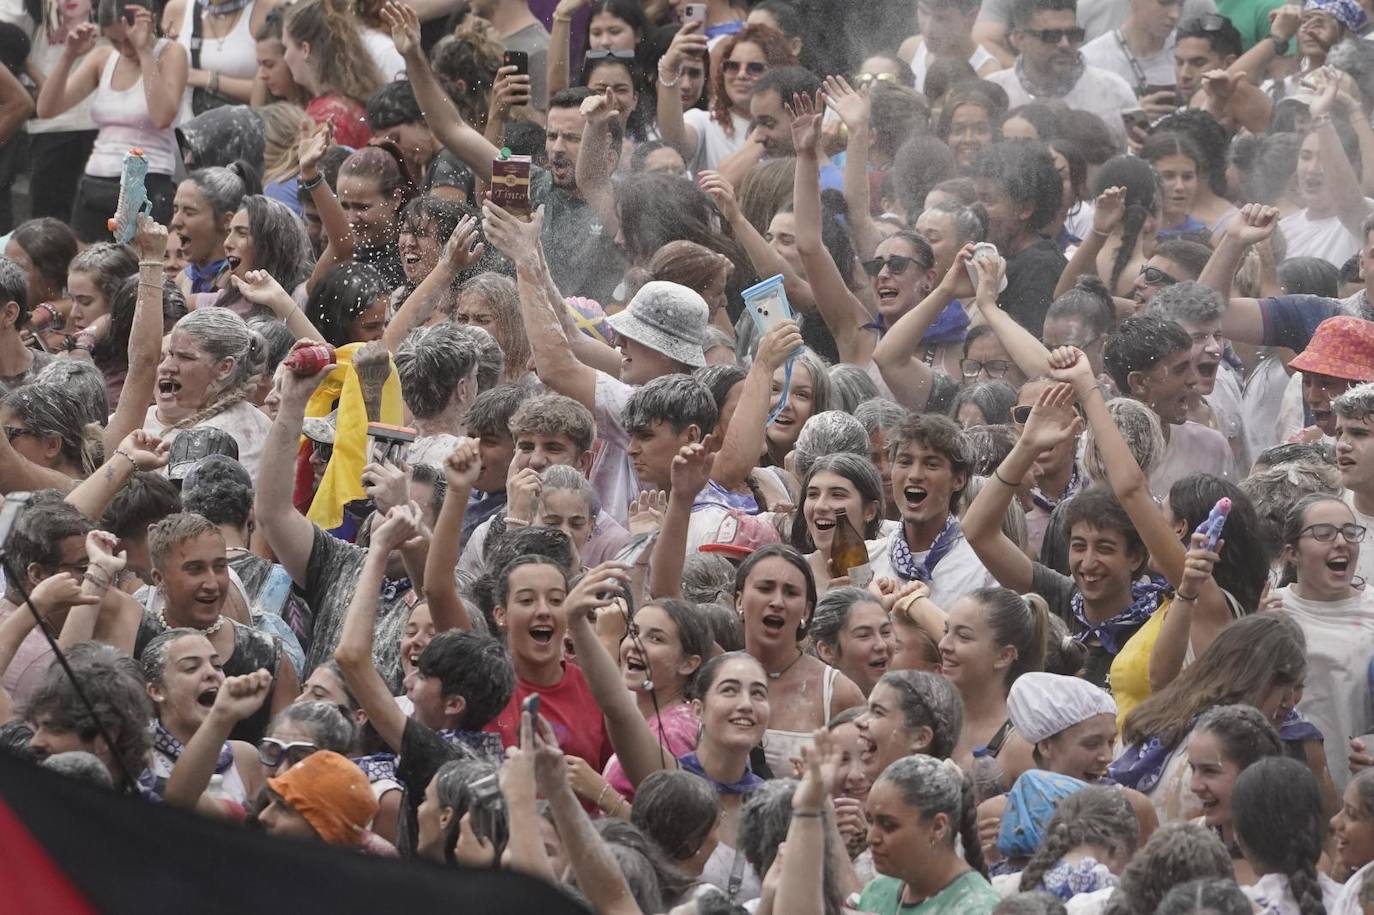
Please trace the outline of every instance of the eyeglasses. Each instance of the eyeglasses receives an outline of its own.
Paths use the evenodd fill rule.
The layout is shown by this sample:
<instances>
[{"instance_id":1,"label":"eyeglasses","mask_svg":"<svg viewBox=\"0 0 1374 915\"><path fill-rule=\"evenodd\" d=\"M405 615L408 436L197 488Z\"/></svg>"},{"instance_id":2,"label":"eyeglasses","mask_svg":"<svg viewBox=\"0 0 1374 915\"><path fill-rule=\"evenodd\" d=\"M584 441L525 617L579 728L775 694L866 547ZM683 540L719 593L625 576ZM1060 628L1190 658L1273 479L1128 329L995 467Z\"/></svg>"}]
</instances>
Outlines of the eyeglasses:
<instances>
[{"instance_id":1,"label":"eyeglasses","mask_svg":"<svg viewBox=\"0 0 1374 915\"><path fill-rule=\"evenodd\" d=\"M864 72L856 75L853 80L854 85L860 89L866 88L876 82L883 83L896 83L898 79L897 75L893 73L876 73Z\"/></svg>"},{"instance_id":2,"label":"eyeglasses","mask_svg":"<svg viewBox=\"0 0 1374 915\"><path fill-rule=\"evenodd\" d=\"M862 267L869 277L877 277L886 266L892 275L900 275L906 271L910 265L916 262L914 258L898 255L892 255L888 257L878 257L862 262Z\"/></svg>"},{"instance_id":3,"label":"eyeglasses","mask_svg":"<svg viewBox=\"0 0 1374 915\"><path fill-rule=\"evenodd\" d=\"M1155 287L1174 285L1180 282L1177 278L1156 267L1146 265L1141 267L1139 274L1146 286Z\"/></svg>"},{"instance_id":4,"label":"eyeglasses","mask_svg":"<svg viewBox=\"0 0 1374 915\"><path fill-rule=\"evenodd\" d=\"M1077 26L1066 29L1021 29L1023 33L1032 36L1049 45L1058 45L1067 38L1069 46L1079 46L1085 41L1085 29Z\"/></svg>"},{"instance_id":5,"label":"eyeglasses","mask_svg":"<svg viewBox=\"0 0 1374 915\"><path fill-rule=\"evenodd\" d=\"M291 765L295 765L319 749L315 744L308 742L294 742L288 743L272 738L263 738L258 747L258 754L260 762L269 769L279 768L285 760Z\"/></svg>"},{"instance_id":6,"label":"eyeglasses","mask_svg":"<svg viewBox=\"0 0 1374 915\"><path fill-rule=\"evenodd\" d=\"M1002 378L1012 366L1012 362L1005 360L992 360L984 362L968 358L960 360L960 368L964 378L969 379L973 378L985 371L990 378Z\"/></svg>"},{"instance_id":7,"label":"eyeglasses","mask_svg":"<svg viewBox=\"0 0 1374 915\"><path fill-rule=\"evenodd\" d=\"M1011 413L1011 418L1016 425L1024 426L1028 422L1034 405L1017 405L1012 408Z\"/></svg>"},{"instance_id":8,"label":"eyeglasses","mask_svg":"<svg viewBox=\"0 0 1374 915\"><path fill-rule=\"evenodd\" d=\"M1319 543L1330 543L1334 541L1338 533L1348 543L1355 544L1362 543L1367 533L1367 528L1361 525L1351 524L1337 525L1326 523L1320 523L1307 526L1300 532L1299 538L1307 536Z\"/></svg>"},{"instance_id":9,"label":"eyeglasses","mask_svg":"<svg viewBox=\"0 0 1374 915\"><path fill-rule=\"evenodd\" d=\"M13 443L16 439L25 435L29 435L38 438L38 433L31 429L6 425L3 427L5 436L8 442Z\"/></svg>"},{"instance_id":10,"label":"eyeglasses","mask_svg":"<svg viewBox=\"0 0 1374 915\"><path fill-rule=\"evenodd\" d=\"M594 62L606 60L625 61L631 61L635 59L635 52L631 50L615 49L596 49L586 52L585 57L586 62Z\"/></svg>"},{"instance_id":11,"label":"eyeglasses","mask_svg":"<svg viewBox=\"0 0 1374 915\"><path fill-rule=\"evenodd\" d=\"M742 69L750 75L755 76L760 76L767 71L767 64L760 62L750 62L746 63L734 60L725 60L722 65L722 69L725 74L738 74Z\"/></svg>"},{"instance_id":12,"label":"eyeglasses","mask_svg":"<svg viewBox=\"0 0 1374 915\"><path fill-rule=\"evenodd\" d=\"M333 444L329 443L311 441L311 443L314 457L322 463L327 463L332 459Z\"/></svg>"}]
</instances>

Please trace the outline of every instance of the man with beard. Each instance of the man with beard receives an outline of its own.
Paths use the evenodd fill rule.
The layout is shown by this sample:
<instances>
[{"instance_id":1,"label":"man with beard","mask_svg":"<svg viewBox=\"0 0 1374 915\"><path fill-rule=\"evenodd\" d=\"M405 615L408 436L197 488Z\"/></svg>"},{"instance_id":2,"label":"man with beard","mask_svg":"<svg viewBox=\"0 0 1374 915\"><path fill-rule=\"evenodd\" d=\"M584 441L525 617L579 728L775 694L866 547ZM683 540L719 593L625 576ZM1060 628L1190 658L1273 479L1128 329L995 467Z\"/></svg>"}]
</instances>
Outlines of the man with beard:
<instances>
[{"instance_id":1,"label":"man with beard","mask_svg":"<svg viewBox=\"0 0 1374 915\"><path fill-rule=\"evenodd\" d=\"M763 160L796 156L791 133L792 118L787 109L794 96L813 97L822 84L820 78L804 67L782 67L769 70L754 83L750 104L751 124L747 142L741 150L721 161L718 171L737 188L752 166ZM822 163L823 171L829 163Z\"/></svg>"},{"instance_id":2,"label":"man with beard","mask_svg":"<svg viewBox=\"0 0 1374 915\"><path fill-rule=\"evenodd\" d=\"M988 75L987 80L1000 86L1007 92L1010 109L1035 101L1059 100L1071 109L1086 111L1100 117L1111 132L1124 143L1126 137L1121 112L1140 107L1131 86L1116 74L1088 64L1080 50L1085 38L1085 30L1076 23L1076 0L1018 0L1013 7L1011 39L1018 53L1014 67Z\"/></svg>"},{"instance_id":3,"label":"man with beard","mask_svg":"<svg viewBox=\"0 0 1374 915\"><path fill-rule=\"evenodd\" d=\"M577 180L578 161L586 120L580 106L592 94L585 87L562 90L549 99L545 138L548 169L531 166L529 192L531 210L545 207L542 241L552 275L563 295L585 297L607 302L624 269L623 259L613 241L615 233L589 203ZM415 97L434 136L468 166L478 178L490 185L493 162L502 152L465 121L437 79L419 41L419 23L411 8L401 5L401 19L392 24L393 39L404 58ZM617 118L608 118L611 135L604 172L614 172L624 132Z\"/></svg>"}]
</instances>

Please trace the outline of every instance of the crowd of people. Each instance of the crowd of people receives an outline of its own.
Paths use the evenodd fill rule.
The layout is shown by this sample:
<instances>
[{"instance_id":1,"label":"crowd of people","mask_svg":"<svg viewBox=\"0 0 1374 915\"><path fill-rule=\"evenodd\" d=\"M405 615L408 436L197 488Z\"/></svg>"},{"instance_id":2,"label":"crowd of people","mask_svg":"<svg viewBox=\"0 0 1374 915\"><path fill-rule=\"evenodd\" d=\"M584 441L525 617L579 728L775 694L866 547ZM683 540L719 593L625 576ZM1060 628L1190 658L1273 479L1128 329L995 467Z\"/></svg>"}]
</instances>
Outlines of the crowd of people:
<instances>
[{"instance_id":1,"label":"crowd of people","mask_svg":"<svg viewBox=\"0 0 1374 915\"><path fill-rule=\"evenodd\" d=\"M1374 548L1363 548L1374 513L1374 6L1358 0L897 0L0 0L0 549L0 744L6 752L146 804L352 854L532 874L600 914L1374 914Z\"/></svg>"}]
</instances>

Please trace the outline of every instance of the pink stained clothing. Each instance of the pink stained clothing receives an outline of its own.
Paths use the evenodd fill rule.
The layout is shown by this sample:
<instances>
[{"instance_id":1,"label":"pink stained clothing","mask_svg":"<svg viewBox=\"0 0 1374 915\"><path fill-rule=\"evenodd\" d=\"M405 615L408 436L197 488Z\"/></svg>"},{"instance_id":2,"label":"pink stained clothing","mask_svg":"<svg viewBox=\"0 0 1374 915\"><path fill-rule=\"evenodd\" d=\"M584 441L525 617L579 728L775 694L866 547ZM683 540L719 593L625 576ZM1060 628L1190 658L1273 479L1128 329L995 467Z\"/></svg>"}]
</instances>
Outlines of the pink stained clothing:
<instances>
[{"instance_id":1,"label":"pink stained clothing","mask_svg":"<svg viewBox=\"0 0 1374 915\"><path fill-rule=\"evenodd\" d=\"M35 627L20 644L9 666L0 677L0 684L10 695L16 707L22 708L42 681L48 669L54 661L54 655L49 644L41 632ZM0 603L0 620L7 618L17 610L8 600Z\"/></svg>"},{"instance_id":2,"label":"pink stained clothing","mask_svg":"<svg viewBox=\"0 0 1374 915\"><path fill-rule=\"evenodd\" d=\"M552 686L539 686L517 677L516 691L503 711L482 730L498 734L504 747L518 746L522 703L533 692L541 695L539 714L553 727L559 745L566 755L581 758L599 772L613 753L602 714L581 670L574 663L564 662L564 674L558 683Z\"/></svg>"},{"instance_id":3,"label":"pink stained clothing","mask_svg":"<svg viewBox=\"0 0 1374 915\"><path fill-rule=\"evenodd\" d=\"M649 728L669 756L677 758L695 750L701 723L687 703L683 702L664 710L660 716L651 716L646 719ZM605 768L603 775L612 788L633 803L635 789L630 783L617 757L612 755Z\"/></svg>"},{"instance_id":4,"label":"pink stained clothing","mask_svg":"<svg viewBox=\"0 0 1374 915\"><path fill-rule=\"evenodd\" d=\"M332 123L334 128L333 143L355 149L366 146L371 138L371 133L367 125L365 110L361 104L344 96L333 93L315 97L305 109L307 115L317 124Z\"/></svg>"}]
</instances>

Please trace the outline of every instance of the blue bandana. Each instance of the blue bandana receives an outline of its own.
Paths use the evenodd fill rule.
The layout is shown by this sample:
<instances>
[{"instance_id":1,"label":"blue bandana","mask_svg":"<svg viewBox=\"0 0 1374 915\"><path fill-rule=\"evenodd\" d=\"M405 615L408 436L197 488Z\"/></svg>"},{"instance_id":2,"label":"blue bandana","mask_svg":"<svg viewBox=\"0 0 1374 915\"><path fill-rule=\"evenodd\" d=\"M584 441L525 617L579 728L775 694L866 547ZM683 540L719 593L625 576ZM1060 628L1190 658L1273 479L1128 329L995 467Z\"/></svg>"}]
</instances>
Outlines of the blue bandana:
<instances>
[{"instance_id":1,"label":"blue bandana","mask_svg":"<svg viewBox=\"0 0 1374 915\"><path fill-rule=\"evenodd\" d=\"M1071 599L1071 608L1074 618L1083 629L1073 636L1076 640L1086 643L1095 638L1108 654L1116 655L1139 627L1143 625L1158 608L1162 597L1169 584L1161 577L1151 574L1146 574L1132 583L1131 593L1132 603L1126 609L1102 623L1095 624L1088 621L1085 614L1083 596L1076 590Z\"/></svg>"},{"instance_id":2,"label":"blue bandana","mask_svg":"<svg viewBox=\"0 0 1374 915\"><path fill-rule=\"evenodd\" d=\"M157 721L153 736L154 751L166 757L175 764L185 749L184 745L161 724ZM147 796L155 796L160 799L165 790L167 779L157 776L152 769L146 769L138 776L138 785L140 792ZM234 765L234 757L231 745L227 741L222 745L213 773L221 775Z\"/></svg>"},{"instance_id":3,"label":"blue bandana","mask_svg":"<svg viewBox=\"0 0 1374 915\"><path fill-rule=\"evenodd\" d=\"M1109 868L1091 857L1086 857L1072 864L1061 860L1045 873L1042 883L1044 889L1062 901L1066 902L1075 896L1115 887L1119 885L1119 881Z\"/></svg>"},{"instance_id":4,"label":"blue bandana","mask_svg":"<svg viewBox=\"0 0 1374 915\"><path fill-rule=\"evenodd\" d=\"M1070 776L1039 769L1031 769L1020 775L1006 796L1006 803L996 845L1004 856L1009 858L1030 856L1039 848L1058 801L1083 788L1086 783Z\"/></svg>"},{"instance_id":5,"label":"blue bandana","mask_svg":"<svg viewBox=\"0 0 1374 915\"><path fill-rule=\"evenodd\" d=\"M894 571L903 582L920 581L930 583L937 565L963 537L958 518L951 513L934 540L924 560L918 563L907 542L904 528L894 536L890 554L891 563Z\"/></svg>"},{"instance_id":6,"label":"blue bandana","mask_svg":"<svg viewBox=\"0 0 1374 915\"><path fill-rule=\"evenodd\" d=\"M1335 19L1351 32L1357 32L1367 23L1368 18L1365 12L1359 4L1353 0L1307 0L1303 5L1303 12L1316 11L1324 13Z\"/></svg>"},{"instance_id":7,"label":"blue bandana","mask_svg":"<svg viewBox=\"0 0 1374 915\"><path fill-rule=\"evenodd\" d=\"M1030 494L1033 504L1047 513L1052 512L1056 506L1076 493L1082 486L1082 479L1076 461L1072 468L1071 477L1064 492L1054 498L1047 497L1037 486L1031 489Z\"/></svg>"},{"instance_id":8,"label":"blue bandana","mask_svg":"<svg viewBox=\"0 0 1374 915\"><path fill-rule=\"evenodd\" d=\"M450 746L461 751L465 755L500 766L504 760L504 749L498 734L486 732L478 732L454 729L445 729L437 732L438 736Z\"/></svg>"},{"instance_id":9,"label":"blue bandana","mask_svg":"<svg viewBox=\"0 0 1374 915\"><path fill-rule=\"evenodd\" d=\"M199 268L193 263L188 263L186 267L186 274L190 280L192 293L207 293L216 291L215 282L227 266L227 258L208 263L204 268Z\"/></svg>"},{"instance_id":10,"label":"blue bandana","mask_svg":"<svg viewBox=\"0 0 1374 915\"><path fill-rule=\"evenodd\" d=\"M680 757L678 761L682 769L705 779L712 784L719 794L746 795L752 793L764 784L764 780L747 767L740 781L732 783L726 783L718 782L706 773L700 762L696 753L692 752Z\"/></svg>"},{"instance_id":11,"label":"blue bandana","mask_svg":"<svg viewBox=\"0 0 1374 915\"><path fill-rule=\"evenodd\" d=\"M397 755L392 753L378 753L369 755L352 758L352 760L367 777L370 783L388 780L396 780Z\"/></svg>"}]
</instances>

